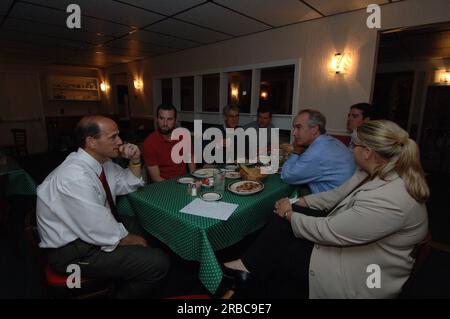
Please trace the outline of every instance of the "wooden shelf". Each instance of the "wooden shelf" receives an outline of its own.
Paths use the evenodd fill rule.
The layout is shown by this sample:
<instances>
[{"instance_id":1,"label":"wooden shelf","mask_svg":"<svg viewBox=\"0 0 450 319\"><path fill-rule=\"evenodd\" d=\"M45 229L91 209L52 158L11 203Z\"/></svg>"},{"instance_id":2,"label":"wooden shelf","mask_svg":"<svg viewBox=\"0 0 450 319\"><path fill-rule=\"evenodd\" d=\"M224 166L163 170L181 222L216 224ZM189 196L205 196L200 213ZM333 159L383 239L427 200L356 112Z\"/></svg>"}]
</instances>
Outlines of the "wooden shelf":
<instances>
[{"instance_id":1,"label":"wooden shelf","mask_svg":"<svg viewBox=\"0 0 450 319\"><path fill-rule=\"evenodd\" d=\"M54 90L73 90L80 91L78 90L83 91L98 91L98 89L94 89L82 88L68 88L56 87L51 88Z\"/></svg>"},{"instance_id":2,"label":"wooden shelf","mask_svg":"<svg viewBox=\"0 0 450 319\"><path fill-rule=\"evenodd\" d=\"M84 101L93 102L97 102L100 100L96 99L82 99L66 98L68 99L60 98L54 98L51 100L56 101Z\"/></svg>"},{"instance_id":3,"label":"wooden shelf","mask_svg":"<svg viewBox=\"0 0 450 319\"><path fill-rule=\"evenodd\" d=\"M89 77L61 76L49 76L48 81L48 92L50 100L61 101L84 101L91 102L100 101L100 96L98 80L97 78Z\"/></svg>"}]
</instances>

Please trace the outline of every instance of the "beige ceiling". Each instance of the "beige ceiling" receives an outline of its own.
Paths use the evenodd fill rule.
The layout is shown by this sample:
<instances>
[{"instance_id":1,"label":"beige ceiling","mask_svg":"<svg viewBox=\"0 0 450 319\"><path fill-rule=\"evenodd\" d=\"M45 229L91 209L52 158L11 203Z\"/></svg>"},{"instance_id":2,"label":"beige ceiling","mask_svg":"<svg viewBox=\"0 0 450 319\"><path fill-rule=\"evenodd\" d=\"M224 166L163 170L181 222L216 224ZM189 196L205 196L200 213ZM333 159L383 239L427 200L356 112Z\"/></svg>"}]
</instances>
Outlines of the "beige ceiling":
<instances>
[{"instance_id":1,"label":"beige ceiling","mask_svg":"<svg viewBox=\"0 0 450 319\"><path fill-rule=\"evenodd\" d=\"M0 53L0 63L31 63L48 65L57 64L77 65L101 68L200 46L305 21L365 8L369 3L388 4L393 0L209 0L25 0L0 0L0 39L2 46ZM81 29L77 30L66 28L66 20L69 14L66 10L69 3L76 3L82 8Z\"/></svg>"}]
</instances>

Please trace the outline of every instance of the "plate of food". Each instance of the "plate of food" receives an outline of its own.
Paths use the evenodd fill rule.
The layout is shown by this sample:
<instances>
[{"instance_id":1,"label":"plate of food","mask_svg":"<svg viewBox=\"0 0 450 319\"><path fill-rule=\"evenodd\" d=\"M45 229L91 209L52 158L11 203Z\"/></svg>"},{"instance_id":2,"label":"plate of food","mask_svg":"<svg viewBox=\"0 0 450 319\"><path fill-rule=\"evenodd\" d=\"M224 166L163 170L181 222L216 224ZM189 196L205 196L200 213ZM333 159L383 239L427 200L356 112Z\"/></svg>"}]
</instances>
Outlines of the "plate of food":
<instances>
[{"instance_id":1,"label":"plate of food","mask_svg":"<svg viewBox=\"0 0 450 319\"><path fill-rule=\"evenodd\" d=\"M238 172L233 171L229 171L225 173L225 177L229 179L237 179L241 178L241 174Z\"/></svg>"},{"instance_id":2,"label":"plate of food","mask_svg":"<svg viewBox=\"0 0 450 319\"><path fill-rule=\"evenodd\" d=\"M201 181L201 183L202 187L209 188L213 187L214 185L214 180L211 176L210 178L203 178Z\"/></svg>"},{"instance_id":3,"label":"plate of food","mask_svg":"<svg viewBox=\"0 0 450 319\"><path fill-rule=\"evenodd\" d=\"M218 169L212 168L200 168L202 169L197 169L190 174L197 178L202 178L200 179L206 178L213 177L214 173L214 172L218 171Z\"/></svg>"},{"instance_id":4,"label":"plate of food","mask_svg":"<svg viewBox=\"0 0 450 319\"><path fill-rule=\"evenodd\" d=\"M264 188L264 184L260 182L247 180L243 180L245 181L238 181L233 183L228 186L229 191L238 195L251 195L259 192L263 190Z\"/></svg>"},{"instance_id":5,"label":"plate of food","mask_svg":"<svg viewBox=\"0 0 450 319\"><path fill-rule=\"evenodd\" d=\"M221 199L222 199L222 195L220 193L214 192L205 192L199 197L205 201L217 201Z\"/></svg>"},{"instance_id":6,"label":"plate of food","mask_svg":"<svg viewBox=\"0 0 450 319\"><path fill-rule=\"evenodd\" d=\"M183 177L178 179L178 183L185 184L189 184L194 183L194 179L191 177Z\"/></svg>"}]
</instances>

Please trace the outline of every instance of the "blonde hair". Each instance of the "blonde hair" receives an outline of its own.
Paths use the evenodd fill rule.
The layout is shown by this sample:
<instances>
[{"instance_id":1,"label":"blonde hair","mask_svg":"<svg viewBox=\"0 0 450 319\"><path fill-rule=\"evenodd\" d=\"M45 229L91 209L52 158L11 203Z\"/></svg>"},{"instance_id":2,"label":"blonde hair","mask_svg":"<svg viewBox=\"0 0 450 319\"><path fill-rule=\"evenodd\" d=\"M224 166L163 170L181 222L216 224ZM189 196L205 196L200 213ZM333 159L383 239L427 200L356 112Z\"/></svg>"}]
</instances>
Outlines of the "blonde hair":
<instances>
[{"instance_id":1,"label":"blonde hair","mask_svg":"<svg viewBox=\"0 0 450 319\"><path fill-rule=\"evenodd\" d=\"M404 181L407 192L418 202L425 203L429 196L429 188L426 181L424 172L420 162L419 148L415 142L409 138L408 133L396 124L387 120L377 120L375 121L369 121L360 126L356 130L356 143L361 144L370 148L376 152L382 158L386 161L377 167L375 171L374 176L384 179L390 174L395 171Z\"/></svg>"}]
</instances>

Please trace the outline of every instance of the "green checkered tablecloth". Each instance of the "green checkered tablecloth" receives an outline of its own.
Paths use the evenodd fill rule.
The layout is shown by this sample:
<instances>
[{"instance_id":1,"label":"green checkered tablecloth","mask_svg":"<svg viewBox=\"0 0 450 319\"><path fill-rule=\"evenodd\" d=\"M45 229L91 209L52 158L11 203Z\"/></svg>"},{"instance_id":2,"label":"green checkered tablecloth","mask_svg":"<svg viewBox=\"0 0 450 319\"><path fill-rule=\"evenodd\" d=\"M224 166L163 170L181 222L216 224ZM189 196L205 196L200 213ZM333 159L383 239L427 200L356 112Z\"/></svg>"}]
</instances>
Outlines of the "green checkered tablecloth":
<instances>
[{"instance_id":1,"label":"green checkered tablecloth","mask_svg":"<svg viewBox=\"0 0 450 319\"><path fill-rule=\"evenodd\" d=\"M15 195L36 195L36 183L28 173L24 170L11 158L7 156L6 163L1 163L0 168L0 175L7 175L8 179L6 187L6 196Z\"/></svg>"},{"instance_id":2,"label":"green checkered tablecloth","mask_svg":"<svg viewBox=\"0 0 450 319\"><path fill-rule=\"evenodd\" d=\"M268 176L264 183L265 187L261 192L248 196L238 196L228 191L224 193L222 201L231 203L235 203L239 205L235 212L225 221L181 213L180 210L195 198L188 195L186 191L187 185L179 184L175 179L148 185L122 198L118 203L119 213L137 216L144 228L151 234L167 245L177 254L184 259L198 261L200 262L199 278L206 288L212 293L216 291L222 279L222 273L220 265L215 255L214 251L228 247L238 242L248 234L262 227L266 222L272 213L274 202L282 197L289 196L292 192L293 188L289 185L282 182L278 174Z\"/></svg>"}]
</instances>

